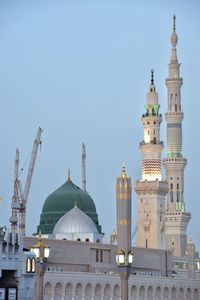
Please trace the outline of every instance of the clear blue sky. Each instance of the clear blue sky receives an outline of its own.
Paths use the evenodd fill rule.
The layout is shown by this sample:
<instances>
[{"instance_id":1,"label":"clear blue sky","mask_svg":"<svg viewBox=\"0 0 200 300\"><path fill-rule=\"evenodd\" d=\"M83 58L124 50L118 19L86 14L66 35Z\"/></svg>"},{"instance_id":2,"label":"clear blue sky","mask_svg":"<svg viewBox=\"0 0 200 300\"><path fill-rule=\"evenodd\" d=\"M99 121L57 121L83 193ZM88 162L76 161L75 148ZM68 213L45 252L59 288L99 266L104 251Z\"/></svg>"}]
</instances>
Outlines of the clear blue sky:
<instances>
[{"instance_id":1,"label":"clear blue sky","mask_svg":"<svg viewBox=\"0 0 200 300\"><path fill-rule=\"evenodd\" d=\"M68 167L70 167L74 183L81 186L81 143L85 142L87 150L87 189L95 201L103 231L109 234L115 226L115 188L116 178L120 173L123 160L126 165L128 175L134 180L141 178L141 158L138 146L143 137L143 133L140 118L143 112L150 79L150 69L154 68L156 85L163 115L166 111L167 97L165 81L171 48L170 40L173 13L177 15L178 53L184 84L182 88L182 106L185 116L183 123L183 154L188 160L188 165L185 171L185 195L186 209L192 213L188 233L195 241L200 250L199 213L200 209L199 192L199 149L200 145L199 122L200 103L199 96L200 44L199 32L200 24L200 4L199 0L149 1L108 0L97 1L35 0L13 1L1 0L0 5L0 110L1 114L0 192L4 199L0 206L0 225L8 224L13 187L13 175L15 148L19 147L22 166L27 161L38 125L44 129L42 151L38 153L27 209L28 234L35 232L45 198L66 180ZM133 191L133 226L136 222L136 195ZM161 133L164 143L166 138L166 124L163 120Z\"/></svg>"}]
</instances>

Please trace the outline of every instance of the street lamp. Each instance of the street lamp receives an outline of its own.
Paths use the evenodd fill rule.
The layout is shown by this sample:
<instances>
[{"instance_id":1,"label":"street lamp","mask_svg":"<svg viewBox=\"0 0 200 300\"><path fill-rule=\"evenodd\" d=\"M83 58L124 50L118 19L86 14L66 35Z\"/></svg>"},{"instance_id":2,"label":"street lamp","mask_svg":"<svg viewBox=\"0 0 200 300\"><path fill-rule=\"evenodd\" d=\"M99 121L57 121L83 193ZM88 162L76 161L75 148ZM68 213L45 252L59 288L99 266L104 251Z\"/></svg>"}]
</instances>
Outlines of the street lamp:
<instances>
[{"instance_id":1,"label":"street lamp","mask_svg":"<svg viewBox=\"0 0 200 300\"><path fill-rule=\"evenodd\" d=\"M126 256L125 252L122 250L118 251L116 253L116 262L118 266L127 266L131 264L132 264L133 260L133 252L131 251L130 250Z\"/></svg>"},{"instance_id":2,"label":"street lamp","mask_svg":"<svg viewBox=\"0 0 200 300\"><path fill-rule=\"evenodd\" d=\"M47 260L48 256L49 258L50 249L43 241L41 237L41 232L39 235L39 240L31 249L31 251L35 253L36 257L38 262L42 263Z\"/></svg>"},{"instance_id":3,"label":"street lamp","mask_svg":"<svg viewBox=\"0 0 200 300\"><path fill-rule=\"evenodd\" d=\"M43 241L41 235L41 231L39 234L39 240L32 248L31 246L31 251L35 253L37 261L36 276L36 299L39 300L43 300L43 282L44 274L46 270L46 263L50 253L50 249Z\"/></svg>"}]
</instances>

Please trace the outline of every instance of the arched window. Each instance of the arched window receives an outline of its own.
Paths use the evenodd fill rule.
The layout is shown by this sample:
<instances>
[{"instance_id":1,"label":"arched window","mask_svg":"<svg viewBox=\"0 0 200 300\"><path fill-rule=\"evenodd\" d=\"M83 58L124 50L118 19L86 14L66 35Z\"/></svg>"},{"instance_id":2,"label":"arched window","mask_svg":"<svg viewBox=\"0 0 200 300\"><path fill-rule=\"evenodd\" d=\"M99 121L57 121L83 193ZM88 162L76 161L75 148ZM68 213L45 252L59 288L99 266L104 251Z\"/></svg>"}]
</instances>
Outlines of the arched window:
<instances>
[{"instance_id":1,"label":"arched window","mask_svg":"<svg viewBox=\"0 0 200 300\"><path fill-rule=\"evenodd\" d=\"M113 295L112 299L120 299L120 289L119 285L115 285L113 289Z\"/></svg>"},{"instance_id":2,"label":"arched window","mask_svg":"<svg viewBox=\"0 0 200 300\"><path fill-rule=\"evenodd\" d=\"M62 284L58 282L55 287L54 290L54 295L57 296L61 297L62 295Z\"/></svg>"},{"instance_id":3,"label":"arched window","mask_svg":"<svg viewBox=\"0 0 200 300\"><path fill-rule=\"evenodd\" d=\"M34 273L36 272L36 259L33 257L31 260L31 272Z\"/></svg>"},{"instance_id":4,"label":"arched window","mask_svg":"<svg viewBox=\"0 0 200 300\"><path fill-rule=\"evenodd\" d=\"M51 299L52 293L52 285L48 282L47 282L44 287L44 291L45 299ZM50 297L47 297L48 296Z\"/></svg>"},{"instance_id":5,"label":"arched window","mask_svg":"<svg viewBox=\"0 0 200 300\"><path fill-rule=\"evenodd\" d=\"M170 189L173 190L173 184L171 182L170 187Z\"/></svg>"},{"instance_id":6,"label":"arched window","mask_svg":"<svg viewBox=\"0 0 200 300\"><path fill-rule=\"evenodd\" d=\"M191 290L192 289L188 288L186 294L186 299L188 300L192 300L192 295Z\"/></svg>"},{"instance_id":7,"label":"arched window","mask_svg":"<svg viewBox=\"0 0 200 300\"><path fill-rule=\"evenodd\" d=\"M85 288L85 298L83 299L92 299L92 285L88 283Z\"/></svg>"},{"instance_id":8,"label":"arched window","mask_svg":"<svg viewBox=\"0 0 200 300\"><path fill-rule=\"evenodd\" d=\"M88 242L89 242L89 238L86 238L85 241Z\"/></svg>"},{"instance_id":9,"label":"arched window","mask_svg":"<svg viewBox=\"0 0 200 300\"><path fill-rule=\"evenodd\" d=\"M100 251L96 250L96 262L100 261L99 260L99 252Z\"/></svg>"},{"instance_id":10,"label":"arched window","mask_svg":"<svg viewBox=\"0 0 200 300\"><path fill-rule=\"evenodd\" d=\"M158 286L156 289L156 300L160 300L161 298L161 288Z\"/></svg>"},{"instance_id":11,"label":"arched window","mask_svg":"<svg viewBox=\"0 0 200 300\"><path fill-rule=\"evenodd\" d=\"M180 288L178 295L178 299L184 299L184 289L182 288Z\"/></svg>"},{"instance_id":12,"label":"arched window","mask_svg":"<svg viewBox=\"0 0 200 300\"><path fill-rule=\"evenodd\" d=\"M29 273L31 272L31 259L29 256L26 261L26 272Z\"/></svg>"},{"instance_id":13,"label":"arched window","mask_svg":"<svg viewBox=\"0 0 200 300\"><path fill-rule=\"evenodd\" d=\"M103 250L100 250L100 262L103 262Z\"/></svg>"},{"instance_id":14,"label":"arched window","mask_svg":"<svg viewBox=\"0 0 200 300\"><path fill-rule=\"evenodd\" d=\"M111 294L111 289L110 285L107 284L104 289L104 295L103 299L107 299L110 300Z\"/></svg>"},{"instance_id":15,"label":"arched window","mask_svg":"<svg viewBox=\"0 0 200 300\"><path fill-rule=\"evenodd\" d=\"M149 300L153 300L153 287L151 286L149 286L147 292L147 299Z\"/></svg>"},{"instance_id":16,"label":"arched window","mask_svg":"<svg viewBox=\"0 0 200 300\"><path fill-rule=\"evenodd\" d=\"M145 298L145 290L144 286L141 286L139 290L139 300L144 300Z\"/></svg>"},{"instance_id":17,"label":"arched window","mask_svg":"<svg viewBox=\"0 0 200 300\"><path fill-rule=\"evenodd\" d=\"M170 295L169 288L167 287L165 287L163 293L163 300L169 300L170 298L169 299ZM181 298L180 297L180 299L181 299Z\"/></svg>"},{"instance_id":18,"label":"arched window","mask_svg":"<svg viewBox=\"0 0 200 300\"><path fill-rule=\"evenodd\" d=\"M137 298L137 287L136 286L132 286L131 289L131 299L136 300Z\"/></svg>"},{"instance_id":19,"label":"arched window","mask_svg":"<svg viewBox=\"0 0 200 300\"><path fill-rule=\"evenodd\" d=\"M171 291L171 300L176 300L177 292L175 287L173 287Z\"/></svg>"},{"instance_id":20,"label":"arched window","mask_svg":"<svg viewBox=\"0 0 200 300\"><path fill-rule=\"evenodd\" d=\"M70 299L72 299L73 289L73 287L71 283L68 283L65 287L65 298Z\"/></svg>"},{"instance_id":21,"label":"arched window","mask_svg":"<svg viewBox=\"0 0 200 300\"><path fill-rule=\"evenodd\" d=\"M102 288L100 284L97 284L94 290L94 294L95 298L93 299L99 299L100 300L101 298Z\"/></svg>"},{"instance_id":22,"label":"arched window","mask_svg":"<svg viewBox=\"0 0 200 300\"><path fill-rule=\"evenodd\" d=\"M2 252L6 252L6 249L7 243L4 241L2 245Z\"/></svg>"},{"instance_id":23,"label":"arched window","mask_svg":"<svg viewBox=\"0 0 200 300\"><path fill-rule=\"evenodd\" d=\"M199 294L198 289L195 289L193 293L193 298L194 300L198 300L199 298Z\"/></svg>"}]
</instances>

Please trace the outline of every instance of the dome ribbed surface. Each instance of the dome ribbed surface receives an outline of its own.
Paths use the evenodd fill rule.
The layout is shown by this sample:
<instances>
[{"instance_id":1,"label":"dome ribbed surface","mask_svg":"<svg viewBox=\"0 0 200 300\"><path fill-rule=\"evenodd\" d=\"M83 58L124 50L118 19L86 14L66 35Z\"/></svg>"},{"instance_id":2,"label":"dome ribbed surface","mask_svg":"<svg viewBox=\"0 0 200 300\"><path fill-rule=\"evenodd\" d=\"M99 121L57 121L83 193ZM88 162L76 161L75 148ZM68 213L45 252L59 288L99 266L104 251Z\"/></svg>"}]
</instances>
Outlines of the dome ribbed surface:
<instances>
[{"instance_id":1,"label":"dome ribbed surface","mask_svg":"<svg viewBox=\"0 0 200 300\"><path fill-rule=\"evenodd\" d=\"M54 228L53 233L56 234L63 234L82 233L98 233L98 231L94 223L91 218L90 218L83 212L77 207L75 205L75 207L64 215L57 223Z\"/></svg>"},{"instance_id":2,"label":"dome ribbed surface","mask_svg":"<svg viewBox=\"0 0 200 300\"><path fill-rule=\"evenodd\" d=\"M44 203L41 216L40 217L40 223L37 228L37 232L41 231L42 234L51 234L56 224L61 217L68 212L73 208L76 203L80 210L90 217L96 226L99 233L101 233L101 227L98 221L98 216L94 202L88 193L83 191L77 186L68 178L68 181L58 188L58 189L48 196Z\"/></svg>"}]
</instances>

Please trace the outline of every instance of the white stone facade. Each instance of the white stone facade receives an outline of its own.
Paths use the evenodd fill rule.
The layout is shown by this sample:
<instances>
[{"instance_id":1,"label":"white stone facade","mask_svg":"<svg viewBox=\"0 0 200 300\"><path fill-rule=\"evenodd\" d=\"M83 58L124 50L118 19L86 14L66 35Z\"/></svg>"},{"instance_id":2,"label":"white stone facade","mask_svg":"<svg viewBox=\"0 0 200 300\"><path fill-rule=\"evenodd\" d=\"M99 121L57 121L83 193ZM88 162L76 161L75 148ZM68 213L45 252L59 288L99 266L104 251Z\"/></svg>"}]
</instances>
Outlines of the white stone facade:
<instances>
[{"instance_id":1,"label":"white stone facade","mask_svg":"<svg viewBox=\"0 0 200 300\"><path fill-rule=\"evenodd\" d=\"M98 300L120 300L120 279L118 274L87 273L82 273L78 272L74 273L70 272L61 272L52 269L46 272L44 280L44 300ZM129 299L132 300L200 300L200 287L199 280L178 279L172 278L148 276L142 275L140 276L136 275L131 275L129 279Z\"/></svg>"}]
</instances>

